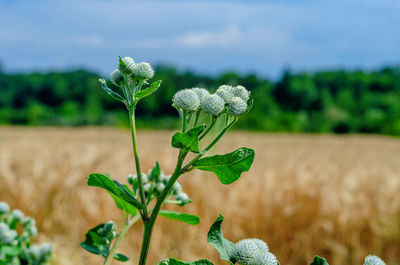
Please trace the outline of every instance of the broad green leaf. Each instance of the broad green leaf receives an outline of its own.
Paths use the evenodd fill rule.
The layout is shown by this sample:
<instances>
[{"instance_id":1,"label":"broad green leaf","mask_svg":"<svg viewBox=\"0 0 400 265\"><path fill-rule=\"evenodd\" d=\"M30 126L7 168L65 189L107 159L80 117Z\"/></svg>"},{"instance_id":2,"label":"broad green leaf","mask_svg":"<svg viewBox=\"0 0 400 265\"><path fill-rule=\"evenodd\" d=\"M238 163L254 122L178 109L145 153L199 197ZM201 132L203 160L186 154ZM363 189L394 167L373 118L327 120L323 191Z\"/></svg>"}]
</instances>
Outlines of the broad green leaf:
<instances>
[{"instance_id":1,"label":"broad green leaf","mask_svg":"<svg viewBox=\"0 0 400 265\"><path fill-rule=\"evenodd\" d=\"M159 262L158 265L213 265L209 260L205 259L200 260L191 262L185 262L179 261L175 259L171 258L169 258L165 260Z\"/></svg>"},{"instance_id":2,"label":"broad green leaf","mask_svg":"<svg viewBox=\"0 0 400 265\"><path fill-rule=\"evenodd\" d=\"M329 265L325 259L321 257L317 256L316 255L312 263L310 264L313 265Z\"/></svg>"},{"instance_id":3,"label":"broad green leaf","mask_svg":"<svg viewBox=\"0 0 400 265\"><path fill-rule=\"evenodd\" d=\"M222 184L230 184L234 182L239 179L242 172L249 170L253 162L254 158L254 150L247 148L243 147L238 149L233 152L223 155L217 155L209 157L203 158L194 163L193 168L195 168L206 171L210 171L216 174Z\"/></svg>"},{"instance_id":4,"label":"broad green leaf","mask_svg":"<svg viewBox=\"0 0 400 265\"><path fill-rule=\"evenodd\" d=\"M179 132L178 132L173 135L171 145L176 148L185 149L195 153L199 153L200 151L198 146L199 144L199 137L200 133L204 130L205 126L206 125L201 125L199 126L191 129L185 133Z\"/></svg>"},{"instance_id":5,"label":"broad green leaf","mask_svg":"<svg viewBox=\"0 0 400 265\"><path fill-rule=\"evenodd\" d=\"M234 243L224 238L222 232L222 223L224 219L224 218L220 213L220 215L212 225L208 233L208 243L212 246L219 252L220 256L221 259L227 261L231 265L235 264L230 260L232 260L231 253L234 247Z\"/></svg>"},{"instance_id":6,"label":"broad green leaf","mask_svg":"<svg viewBox=\"0 0 400 265\"><path fill-rule=\"evenodd\" d=\"M125 103L125 101L119 94L115 92L107 86L106 81L103 79L101 79L97 80L101 83L101 87L112 97L117 100L121 101L121 102Z\"/></svg>"},{"instance_id":7,"label":"broad green leaf","mask_svg":"<svg viewBox=\"0 0 400 265\"><path fill-rule=\"evenodd\" d=\"M198 216L185 213L176 212L176 211L165 210L161 210L159 213L159 215L170 219L181 221L188 224L192 225L196 225L200 222L200 218Z\"/></svg>"},{"instance_id":8,"label":"broad green leaf","mask_svg":"<svg viewBox=\"0 0 400 265\"><path fill-rule=\"evenodd\" d=\"M135 104L141 99L146 97L150 95L156 91L160 86L162 81L160 80L154 82L147 88L137 92L135 96Z\"/></svg>"},{"instance_id":9,"label":"broad green leaf","mask_svg":"<svg viewBox=\"0 0 400 265\"><path fill-rule=\"evenodd\" d=\"M129 260L130 259L126 256L120 253L116 253L114 256L114 259L119 260L117 261L125 262Z\"/></svg>"},{"instance_id":10,"label":"broad green leaf","mask_svg":"<svg viewBox=\"0 0 400 265\"><path fill-rule=\"evenodd\" d=\"M22 249L20 247L16 246L11 246L3 245L5 246L0 246L0 254L2 254L6 256L17 256L21 253Z\"/></svg>"},{"instance_id":11,"label":"broad green leaf","mask_svg":"<svg viewBox=\"0 0 400 265\"><path fill-rule=\"evenodd\" d=\"M105 257L107 257L108 253L108 248L105 246L100 246L92 245L84 243L80 243L81 247L85 249L87 251L93 254L99 255Z\"/></svg>"},{"instance_id":12,"label":"broad green leaf","mask_svg":"<svg viewBox=\"0 0 400 265\"><path fill-rule=\"evenodd\" d=\"M82 248L94 254L99 255L106 257L108 255L109 251L109 247L111 242L111 238L108 238L99 234L101 230L105 227L105 224L100 224L93 228L88 231L85 235L85 241L80 244Z\"/></svg>"},{"instance_id":13,"label":"broad green leaf","mask_svg":"<svg viewBox=\"0 0 400 265\"><path fill-rule=\"evenodd\" d=\"M136 198L119 183L116 181L104 175L96 173L92 173L94 174L89 175L87 182L88 185L102 188L112 193L117 196L124 201L129 203L136 207L136 208L143 209L144 206L138 201L137 202Z\"/></svg>"}]
</instances>

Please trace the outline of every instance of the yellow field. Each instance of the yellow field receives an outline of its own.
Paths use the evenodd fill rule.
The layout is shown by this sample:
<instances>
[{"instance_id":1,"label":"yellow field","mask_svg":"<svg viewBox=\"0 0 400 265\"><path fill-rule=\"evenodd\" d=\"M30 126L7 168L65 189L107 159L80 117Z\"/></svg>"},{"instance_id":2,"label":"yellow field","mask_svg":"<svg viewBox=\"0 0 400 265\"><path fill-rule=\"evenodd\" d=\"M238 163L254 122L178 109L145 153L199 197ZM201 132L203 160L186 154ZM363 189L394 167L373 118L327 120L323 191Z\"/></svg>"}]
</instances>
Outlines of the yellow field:
<instances>
[{"instance_id":1,"label":"yellow field","mask_svg":"<svg viewBox=\"0 0 400 265\"><path fill-rule=\"evenodd\" d=\"M220 153L231 151L243 145L255 149L256 156L252 169L237 182L229 186L224 186L211 174L197 171L183 176L180 181L194 202L184 208L187 212L199 215L203 219L197 227L159 217L151 246L149 264L153 265L159 260L170 256L186 260L208 258L216 264L222 264L215 250L206 243L206 235L209 227L220 211L226 217L223 227L225 237L233 241L253 237L264 239L283 265L308 265L315 254L327 257L330 265L362 265L363 258L370 253L379 255L390 265L400 264L400 140L395 138L371 136L340 136L276 135L234 132L224 139L213 151ZM117 179L124 182L127 175L134 170L129 132L114 129L100 128L67 129L52 128L0 128L0 199L36 218L40 234L39 241L52 241L55 245L55 265L102 264L102 259L87 253L78 246L85 232L96 224L112 219L121 224L120 214L106 192L86 185L86 176L92 172L109 173ZM140 131L139 136L139 150L141 154L142 168L146 171L158 160L164 172L171 173L175 162L176 151L169 146L172 131ZM135 265L142 234L142 226L136 224L123 243L121 252L127 254L134 262L126 263Z\"/></svg>"}]
</instances>

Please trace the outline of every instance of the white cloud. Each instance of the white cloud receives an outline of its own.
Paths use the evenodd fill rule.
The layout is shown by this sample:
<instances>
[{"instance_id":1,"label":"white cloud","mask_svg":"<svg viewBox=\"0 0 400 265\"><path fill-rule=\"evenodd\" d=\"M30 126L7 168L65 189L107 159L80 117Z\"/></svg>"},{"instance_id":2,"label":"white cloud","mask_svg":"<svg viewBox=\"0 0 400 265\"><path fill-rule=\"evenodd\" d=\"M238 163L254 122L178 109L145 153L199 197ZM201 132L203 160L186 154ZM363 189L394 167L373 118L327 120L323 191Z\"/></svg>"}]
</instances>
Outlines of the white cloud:
<instances>
[{"instance_id":1,"label":"white cloud","mask_svg":"<svg viewBox=\"0 0 400 265\"><path fill-rule=\"evenodd\" d=\"M225 28L220 31L206 31L192 32L186 33L179 37L175 38L175 42L180 45L188 47L228 47L236 45L239 42L243 40L243 34L237 26L230 26Z\"/></svg>"}]
</instances>

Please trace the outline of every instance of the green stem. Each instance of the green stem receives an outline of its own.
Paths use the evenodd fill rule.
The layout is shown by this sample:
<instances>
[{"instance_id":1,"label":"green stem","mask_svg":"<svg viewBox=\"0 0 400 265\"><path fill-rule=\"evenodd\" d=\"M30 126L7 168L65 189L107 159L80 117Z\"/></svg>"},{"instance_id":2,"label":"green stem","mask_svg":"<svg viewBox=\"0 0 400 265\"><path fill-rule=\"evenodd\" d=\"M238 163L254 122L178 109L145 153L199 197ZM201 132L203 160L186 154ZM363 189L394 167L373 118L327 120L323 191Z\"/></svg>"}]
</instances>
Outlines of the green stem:
<instances>
[{"instance_id":1,"label":"green stem","mask_svg":"<svg viewBox=\"0 0 400 265\"><path fill-rule=\"evenodd\" d=\"M126 234L130 227L136 222L140 219L140 215L138 214L130 220L128 216L123 227L121 231L113 245L111 249L109 254L105 260L104 265L110 265L114 257L116 251L121 241Z\"/></svg>"},{"instance_id":2,"label":"green stem","mask_svg":"<svg viewBox=\"0 0 400 265\"><path fill-rule=\"evenodd\" d=\"M210 124L206 130L206 131L201 134L199 138L199 140L202 140L210 131L216 123L217 119L215 116L212 116L212 120Z\"/></svg>"},{"instance_id":3,"label":"green stem","mask_svg":"<svg viewBox=\"0 0 400 265\"><path fill-rule=\"evenodd\" d=\"M235 119L219 133L209 145L205 148L194 158L187 164L182 168L183 173L184 172L187 172L191 170L190 167L198 160L208 151L214 146L229 129L237 122L238 118L236 116Z\"/></svg>"},{"instance_id":4,"label":"green stem","mask_svg":"<svg viewBox=\"0 0 400 265\"><path fill-rule=\"evenodd\" d=\"M187 112L188 111L184 110L182 112L182 132L185 133L186 129L186 122L187 116Z\"/></svg>"},{"instance_id":5,"label":"green stem","mask_svg":"<svg viewBox=\"0 0 400 265\"><path fill-rule=\"evenodd\" d=\"M135 118L134 107L132 107L129 112L132 138L133 149L134 153L135 163L137 173L139 190L141 201L144 207L142 215L144 221L148 218L148 214L145 197L143 186L142 175L139 158L137 143L135 120Z\"/></svg>"},{"instance_id":6,"label":"green stem","mask_svg":"<svg viewBox=\"0 0 400 265\"><path fill-rule=\"evenodd\" d=\"M167 183L163 191L157 200L156 204L153 210L149 220L145 224L141 252L139 261L139 265L145 265L147 258L151 239L152 233L154 226L156 220L162 205L165 199L168 195L173 185L182 173L181 168L184 160L188 152L183 152L181 151L179 155L177 164L173 173L171 177Z\"/></svg>"},{"instance_id":7,"label":"green stem","mask_svg":"<svg viewBox=\"0 0 400 265\"><path fill-rule=\"evenodd\" d=\"M197 126L201 111L199 109L196 113L194 124L193 128L194 127L196 127Z\"/></svg>"}]
</instances>

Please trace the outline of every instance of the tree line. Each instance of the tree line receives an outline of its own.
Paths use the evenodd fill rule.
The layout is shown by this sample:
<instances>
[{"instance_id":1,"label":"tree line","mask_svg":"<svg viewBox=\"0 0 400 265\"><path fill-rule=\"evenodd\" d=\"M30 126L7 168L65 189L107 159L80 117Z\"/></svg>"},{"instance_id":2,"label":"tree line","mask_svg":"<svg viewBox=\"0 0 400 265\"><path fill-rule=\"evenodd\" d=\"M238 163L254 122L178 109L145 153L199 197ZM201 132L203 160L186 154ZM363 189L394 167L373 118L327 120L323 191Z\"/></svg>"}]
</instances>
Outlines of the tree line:
<instances>
[{"instance_id":1,"label":"tree line","mask_svg":"<svg viewBox=\"0 0 400 265\"><path fill-rule=\"evenodd\" d=\"M251 91L252 98L256 98L252 112L241 119L238 125L240 129L277 132L346 133L369 133L393 135L400 135L400 67L387 67L373 71L349 71L343 70L310 72L293 72L286 69L276 81L253 74L242 75L234 72L227 72L214 76L201 75L190 71L178 71L175 67L159 65L155 68L156 74L153 80L163 79L163 81L158 93L144 99L137 109L138 125L142 127L163 128L172 128L177 126L176 111L171 106L171 98L177 90L195 86L208 88L212 93L221 84L242 85ZM100 87L98 74L84 70L41 73L20 73L16 74L0 73L0 124L23 125L63 125L67 126L96 125L129 126L125 111L120 103L112 100Z\"/></svg>"}]
</instances>

